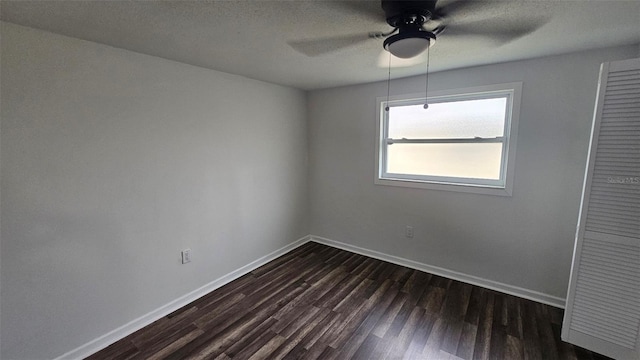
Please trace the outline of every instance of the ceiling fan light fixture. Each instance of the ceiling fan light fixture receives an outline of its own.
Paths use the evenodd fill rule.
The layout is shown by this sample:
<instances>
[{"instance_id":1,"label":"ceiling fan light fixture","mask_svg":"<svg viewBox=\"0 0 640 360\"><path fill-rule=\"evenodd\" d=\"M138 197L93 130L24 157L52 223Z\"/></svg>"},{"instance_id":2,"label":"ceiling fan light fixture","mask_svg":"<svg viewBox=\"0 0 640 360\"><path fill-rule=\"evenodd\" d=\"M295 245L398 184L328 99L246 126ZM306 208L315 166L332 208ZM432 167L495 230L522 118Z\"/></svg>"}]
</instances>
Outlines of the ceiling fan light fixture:
<instances>
[{"instance_id":1,"label":"ceiling fan light fixture","mask_svg":"<svg viewBox=\"0 0 640 360\"><path fill-rule=\"evenodd\" d=\"M384 41L384 49L390 52L396 57L406 59L414 57L425 51L431 44L432 39L434 42L436 38L432 32L415 30L417 31L407 31L391 36Z\"/></svg>"}]
</instances>

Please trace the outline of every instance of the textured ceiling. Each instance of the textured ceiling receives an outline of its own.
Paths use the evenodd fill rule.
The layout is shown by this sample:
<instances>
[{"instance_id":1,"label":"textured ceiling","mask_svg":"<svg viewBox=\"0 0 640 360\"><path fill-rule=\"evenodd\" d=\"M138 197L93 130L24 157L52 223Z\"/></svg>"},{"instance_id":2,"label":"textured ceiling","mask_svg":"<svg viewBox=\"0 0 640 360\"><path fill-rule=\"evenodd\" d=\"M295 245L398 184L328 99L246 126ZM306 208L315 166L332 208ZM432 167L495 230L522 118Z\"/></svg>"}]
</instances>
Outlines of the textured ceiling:
<instances>
[{"instance_id":1,"label":"textured ceiling","mask_svg":"<svg viewBox=\"0 0 640 360\"><path fill-rule=\"evenodd\" d=\"M370 39L339 49L306 41L342 36L342 44L350 44L361 35L364 39L369 31L389 31L379 1L77 1L55 1L1 0L0 7L1 20L203 67L303 89L315 89L387 79L388 55L382 53L382 40ZM602 47L640 43L640 1L597 0L497 1L474 1L471 8L457 14L455 21L438 38L430 53L430 70L436 71L550 55ZM541 24L533 33L507 43L489 41L480 34L495 29L517 28L521 24ZM424 73L423 57L402 66L396 61L390 75L395 78ZM469 27L474 31L463 37L458 34ZM303 54L327 52L314 57ZM438 5L447 5L447 0L441 0Z\"/></svg>"}]
</instances>

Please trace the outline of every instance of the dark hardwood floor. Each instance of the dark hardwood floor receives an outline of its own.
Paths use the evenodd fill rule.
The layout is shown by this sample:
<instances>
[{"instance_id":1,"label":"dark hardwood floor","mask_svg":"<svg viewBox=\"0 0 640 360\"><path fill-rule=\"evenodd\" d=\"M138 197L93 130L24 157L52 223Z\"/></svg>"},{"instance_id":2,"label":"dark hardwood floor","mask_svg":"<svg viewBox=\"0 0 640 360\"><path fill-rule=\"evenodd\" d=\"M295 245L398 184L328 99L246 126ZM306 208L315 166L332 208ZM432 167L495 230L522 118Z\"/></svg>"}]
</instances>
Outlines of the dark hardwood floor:
<instances>
[{"instance_id":1,"label":"dark hardwood floor","mask_svg":"<svg viewBox=\"0 0 640 360\"><path fill-rule=\"evenodd\" d=\"M87 359L545 359L603 359L607 358L563 342L560 338L562 310L553 307L315 243L310 242L218 289L91 356Z\"/></svg>"}]
</instances>

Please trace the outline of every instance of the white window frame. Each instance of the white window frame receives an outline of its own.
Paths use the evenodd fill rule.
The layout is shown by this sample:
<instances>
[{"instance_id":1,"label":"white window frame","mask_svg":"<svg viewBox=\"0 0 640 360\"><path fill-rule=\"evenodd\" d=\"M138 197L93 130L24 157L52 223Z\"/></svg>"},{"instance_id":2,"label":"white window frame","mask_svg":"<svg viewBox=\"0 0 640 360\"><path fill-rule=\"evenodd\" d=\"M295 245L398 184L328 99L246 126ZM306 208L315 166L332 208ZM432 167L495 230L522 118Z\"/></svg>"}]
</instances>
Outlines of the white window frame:
<instances>
[{"instance_id":1,"label":"white window frame","mask_svg":"<svg viewBox=\"0 0 640 360\"><path fill-rule=\"evenodd\" d=\"M503 139L484 139L470 142L503 142L503 152L500 180L462 178L450 177L386 173L386 156L388 136L388 112L384 110L387 105L391 106L424 104L425 100L424 94L409 94L390 97L379 97L375 100L377 105L376 162L375 184L437 190L464 192L492 195L512 196L515 166L516 144L522 88L522 82L507 83L440 91L429 93L427 102L431 104L436 103L502 97L507 97L507 104L504 133Z\"/></svg>"}]
</instances>

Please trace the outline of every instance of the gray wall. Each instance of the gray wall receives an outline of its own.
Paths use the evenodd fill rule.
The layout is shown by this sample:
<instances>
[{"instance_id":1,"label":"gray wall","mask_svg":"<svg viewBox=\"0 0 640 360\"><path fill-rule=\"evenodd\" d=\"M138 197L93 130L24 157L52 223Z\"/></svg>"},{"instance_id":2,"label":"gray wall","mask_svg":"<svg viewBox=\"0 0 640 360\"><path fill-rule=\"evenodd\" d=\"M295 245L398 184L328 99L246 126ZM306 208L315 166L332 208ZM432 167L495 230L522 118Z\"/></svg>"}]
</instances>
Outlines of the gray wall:
<instances>
[{"instance_id":1,"label":"gray wall","mask_svg":"<svg viewBox=\"0 0 640 360\"><path fill-rule=\"evenodd\" d=\"M313 235L455 271L561 298L565 298L572 253L600 62L635 57L638 46L630 46L436 73L429 77L430 91L521 81L523 85L513 196L507 197L374 185L376 110L376 97L387 96L387 83L383 82L310 92L308 97L310 140L311 231ZM391 82L391 95L423 92L425 77L415 77ZM409 240L403 236L406 224L414 227L415 237Z\"/></svg>"},{"instance_id":2,"label":"gray wall","mask_svg":"<svg viewBox=\"0 0 640 360\"><path fill-rule=\"evenodd\" d=\"M213 71L4 23L2 30L1 219L2 359L52 358L75 348L308 234L306 99L301 91ZM193 263L180 265L180 249L188 247L193 250Z\"/></svg>"}]
</instances>

